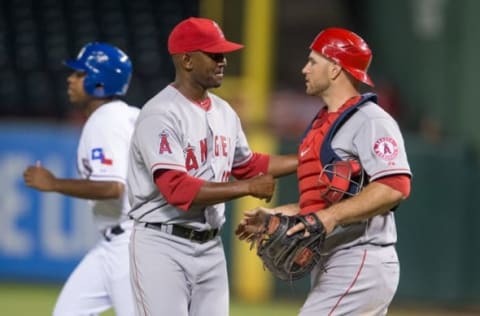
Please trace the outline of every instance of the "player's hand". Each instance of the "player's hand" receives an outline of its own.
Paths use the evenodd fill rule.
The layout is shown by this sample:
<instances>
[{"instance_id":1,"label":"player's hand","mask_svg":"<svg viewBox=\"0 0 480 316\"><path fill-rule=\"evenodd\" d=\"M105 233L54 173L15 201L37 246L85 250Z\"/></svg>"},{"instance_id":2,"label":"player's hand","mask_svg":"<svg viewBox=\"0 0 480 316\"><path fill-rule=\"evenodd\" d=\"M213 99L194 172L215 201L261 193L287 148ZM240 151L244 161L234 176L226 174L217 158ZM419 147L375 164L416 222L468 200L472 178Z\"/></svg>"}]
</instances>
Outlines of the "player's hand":
<instances>
[{"instance_id":1,"label":"player's hand","mask_svg":"<svg viewBox=\"0 0 480 316\"><path fill-rule=\"evenodd\" d=\"M240 240L244 240L252 242L260 235L264 232L265 228L265 224L267 220L268 215L275 214L275 211L272 209L261 207L256 208L245 212L243 217L235 230L235 234Z\"/></svg>"},{"instance_id":2,"label":"player's hand","mask_svg":"<svg viewBox=\"0 0 480 316\"><path fill-rule=\"evenodd\" d=\"M36 166L29 166L24 172L23 176L25 184L28 186L41 191L52 191L54 188L54 184L56 179L54 175L48 170L43 168L38 162Z\"/></svg>"},{"instance_id":3,"label":"player's hand","mask_svg":"<svg viewBox=\"0 0 480 316\"><path fill-rule=\"evenodd\" d=\"M321 223L325 230L326 234L329 234L334 228L337 224L335 217L331 214L333 213L324 210L322 211L316 213L316 214ZM287 232L287 235L291 236L299 232L304 231L304 236L310 236L309 232L305 229L305 225L303 223L299 222L294 226L290 228Z\"/></svg>"},{"instance_id":4,"label":"player's hand","mask_svg":"<svg viewBox=\"0 0 480 316\"><path fill-rule=\"evenodd\" d=\"M271 200L272 196L273 196L276 183L272 175L267 174L265 175L260 175L245 181L249 181L249 189L250 195L261 199L265 199L267 203Z\"/></svg>"}]
</instances>

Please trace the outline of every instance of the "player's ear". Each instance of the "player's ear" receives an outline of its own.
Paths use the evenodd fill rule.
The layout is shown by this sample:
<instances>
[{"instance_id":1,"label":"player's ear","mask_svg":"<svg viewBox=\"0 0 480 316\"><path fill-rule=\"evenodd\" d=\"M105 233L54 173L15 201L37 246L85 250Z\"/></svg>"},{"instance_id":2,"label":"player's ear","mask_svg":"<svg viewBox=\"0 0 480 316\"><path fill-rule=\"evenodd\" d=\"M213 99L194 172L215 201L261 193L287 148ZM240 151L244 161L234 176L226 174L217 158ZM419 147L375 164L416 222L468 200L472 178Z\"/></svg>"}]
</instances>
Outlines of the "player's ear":
<instances>
[{"instance_id":1,"label":"player's ear","mask_svg":"<svg viewBox=\"0 0 480 316\"><path fill-rule=\"evenodd\" d=\"M329 72L330 78L334 80L335 79L340 75L342 71L342 67L338 64L334 62L330 62L329 67Z\"/></svg>"},{"instance_id":2,"label":"player's ear","mask_svg":"<svg viewBox=\"0 0 480 316\"><path fill-rule=\"evenodd\" d=\"M181 60L182 64L185 69L190 70L193 68L193 60L192 55L188 53L184 53L183 55L182 53Z\"/></svg>"}]
</instances>

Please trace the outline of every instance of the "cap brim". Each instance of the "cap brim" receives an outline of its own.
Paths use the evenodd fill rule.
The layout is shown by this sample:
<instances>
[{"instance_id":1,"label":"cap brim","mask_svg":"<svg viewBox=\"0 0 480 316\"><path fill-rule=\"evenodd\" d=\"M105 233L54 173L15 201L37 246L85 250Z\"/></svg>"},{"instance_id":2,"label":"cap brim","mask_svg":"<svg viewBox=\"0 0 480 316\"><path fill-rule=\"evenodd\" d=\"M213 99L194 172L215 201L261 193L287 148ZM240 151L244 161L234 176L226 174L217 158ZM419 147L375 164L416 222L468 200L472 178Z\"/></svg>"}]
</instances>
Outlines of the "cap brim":
<instances>
[{"instance_id":1,"label":"cap brim","mask_svg":"<svg viewBox=\"0 0 480 316\"><path fill-rule=\"evenodd\" d=\"M68 67L74 70L79 71L86 71L86 70L83 64L76 60L67 60L63 61L63 64Z\"/></svg>"},{"instance_id":2,"label":"cap brim","mask_svg":"<svg viewBox=\"0 0 480 316\"><path fill-rule=\"evenodd\" d=\"M228 41L222 41L206 47L201 50L208 53L226 53L235 51L243 48L245 46L240 44Z\"/></svg>"}]
</instances>

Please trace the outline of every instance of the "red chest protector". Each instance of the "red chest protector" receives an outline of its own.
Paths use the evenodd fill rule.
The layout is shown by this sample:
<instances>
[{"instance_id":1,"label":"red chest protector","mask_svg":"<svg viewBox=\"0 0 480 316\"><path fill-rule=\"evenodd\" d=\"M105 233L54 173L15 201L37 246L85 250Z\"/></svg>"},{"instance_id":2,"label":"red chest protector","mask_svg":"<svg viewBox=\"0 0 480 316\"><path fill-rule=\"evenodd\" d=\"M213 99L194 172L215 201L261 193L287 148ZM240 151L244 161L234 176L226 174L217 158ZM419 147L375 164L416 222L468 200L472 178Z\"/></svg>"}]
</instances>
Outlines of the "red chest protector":
<instances>
[{"instance_id":1,"label":"red chest protector","mask_svg":"<svg viewBox=\"0 0 480 316\"><path fill-rule=\"evenodd\" d=\"M306 130L304 139L299 147L298 157L299 161L299 165L297 171L297 176L299 184L300 198L299 203L302 215L323 209L336 202L344 198L345 193L352 195L360 190L361 186L360 182L351 180L363 172L358 161L354 160L344 161L336 154L331 146L332 139L341 126L357 111L360 106L371 100L376 102L376 95L372 93L367 93L361 96L353 98L346 102L337 112L327 113L325 108L320 111L317 117Z\"/></svg>"}]
</instances>

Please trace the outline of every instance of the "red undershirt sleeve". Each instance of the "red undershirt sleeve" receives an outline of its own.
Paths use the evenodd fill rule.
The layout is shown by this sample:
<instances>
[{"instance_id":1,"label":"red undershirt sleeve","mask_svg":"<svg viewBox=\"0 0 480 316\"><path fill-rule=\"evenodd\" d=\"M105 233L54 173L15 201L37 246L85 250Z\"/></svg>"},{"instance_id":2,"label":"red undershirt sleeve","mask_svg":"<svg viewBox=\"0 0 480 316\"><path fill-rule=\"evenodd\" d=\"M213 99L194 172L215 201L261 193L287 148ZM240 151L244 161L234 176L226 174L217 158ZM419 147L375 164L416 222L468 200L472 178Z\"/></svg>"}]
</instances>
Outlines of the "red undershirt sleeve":
<instances>
[{"instance_id":1,"label":"red undershirt sleeve","mask_svg":"<svg viewBox=\"0 0 480 316\"><path fill-rule=\"evenodd\" d=\"M240 166L234 167L232 170L232 175L237 179L246 179L251 178L260 174L268 174L268 168L270 157L268 154L253 153L251 159L246 163Z\"/></svg>"},{"instance_id":2,"label":"red undershirt sleeve","mask_svg":"<svg viewBox=\"0 0 480 316\"><path fill-rule=\"evenodd\" d=\"M160 169L154 172L154 180L157 187L160 192L164 196L168 203L177 207L184 211L188 211L196 195L205 181L201 179L193 177L184 172L175 170Z\"/></svg>"},{"instance_id":3,"label":"red undershirt sleeve","mask_svg":"<svg viewBox=\"0 0 480 316\"><path fill-rule=\"evenodd\" d=\"M383 177L379 179L375 180L375 182L378 182L386 185L402 193L404 197L405 198L406 198L410 195L411 185L410 177L408 175L400 174L398 175L394 175Z\"/></svg>"}]
</instances>

